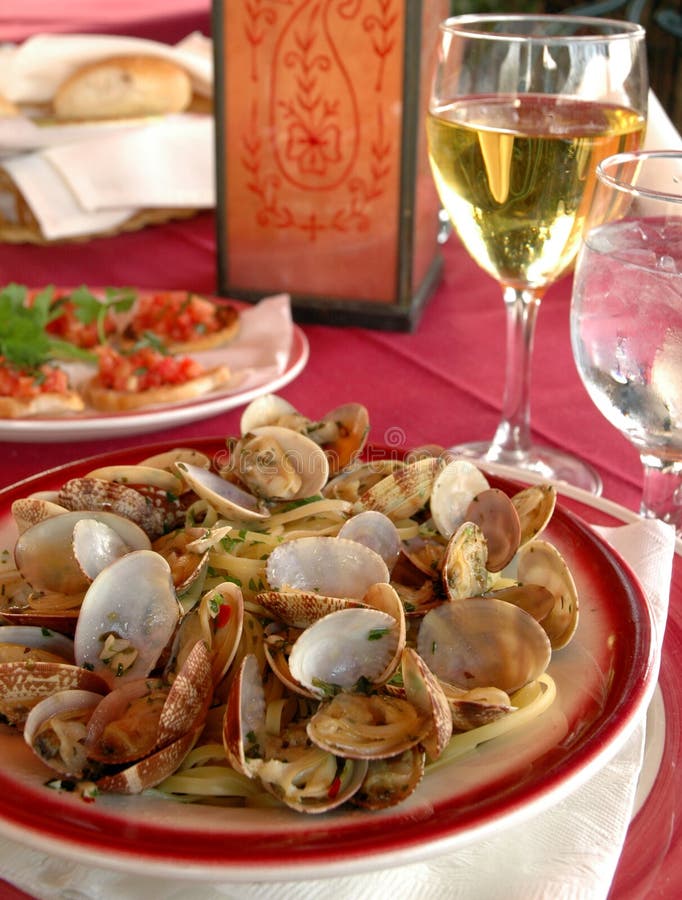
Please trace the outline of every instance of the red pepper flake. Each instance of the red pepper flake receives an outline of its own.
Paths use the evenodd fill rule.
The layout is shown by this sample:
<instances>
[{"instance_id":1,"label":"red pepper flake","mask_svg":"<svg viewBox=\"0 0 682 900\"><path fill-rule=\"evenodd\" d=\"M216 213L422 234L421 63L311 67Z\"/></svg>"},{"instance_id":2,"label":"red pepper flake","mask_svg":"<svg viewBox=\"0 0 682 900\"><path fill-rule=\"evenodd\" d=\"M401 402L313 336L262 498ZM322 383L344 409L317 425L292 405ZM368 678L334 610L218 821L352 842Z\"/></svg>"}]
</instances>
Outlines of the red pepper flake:
<instances>
[{"instance_id":1,"label":"red pepper flake","mask_svg":"<svg viewBox=\"0 0 682 900\"><path fill-rule=\"evenodd\" d=\"M332 782L329 788L328 793L328 799L335 799L340 791L341 785L341 778L337 775Z\"/></svg>"},{"instance_id":2,"label":"red pepper flake","mask_svg":"<svg viewBox=\"0 0 682 900\"><path fill-rule=\"evenodd\" d=\"M227 625L231 618L232 612L231 606L227 604L221 604L218 613L216 623L219 628Z\"/></svg>"}]
</instances>

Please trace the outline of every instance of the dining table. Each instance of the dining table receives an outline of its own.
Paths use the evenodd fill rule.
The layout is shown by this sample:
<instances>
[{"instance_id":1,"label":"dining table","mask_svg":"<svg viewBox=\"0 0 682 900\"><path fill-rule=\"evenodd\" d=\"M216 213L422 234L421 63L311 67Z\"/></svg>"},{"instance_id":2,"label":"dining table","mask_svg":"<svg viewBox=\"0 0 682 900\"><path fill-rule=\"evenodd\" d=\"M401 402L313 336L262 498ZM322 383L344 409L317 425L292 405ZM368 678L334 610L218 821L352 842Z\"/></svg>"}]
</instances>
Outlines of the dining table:
<instances>
[{"instance_id":1,"label":"dining table","mask_svg":"<svg viewBox=\"0 0 682 900\"><path fill-rule=\"evenodd\" d=\"M305 339L307 359L296 376L276 392L312 420L349 401L363 404L369 412L369 443L401 453L426 444L446 447L492 437L501 415L505 368L505 310L498 284L478 267L453 233L437 249L443 261L440 277L411 330L392 330L323 321L296 323ZM48 286L129 286L142 290L182 290L209 296L217 295L217 242L216 211L206 208L187 217L116 234L53 242L0 244L0 284L15 282L34 288ZM642 466L635 448L612 426L591 401L579 377L572 355L569 320L572 281L569 273L549 289L543 299L537 321L531 374L532 428L534 442L561 449L588 461L601 476L603 505L592 506L593 522L613 521L614 509L635 518L642 488ZM642 808L631 824L609 896L614 899L651 897L674 898L682 893L682 743L679 711L671 708L678 701L681 660L682 609L671 605L659 679L663 702L670 712L658 778ZM239 434L243 403L179 423L159 411L153 426L141 432L61 435L51 428L49 436L26 439L0 431L0 491L43 472L103 454L122 453L157 444L187 446L200 439L213 438L221 442ZM19 41L39 32L80 31L126 34L173 42L195 29L210 35L210 17L206 2L186 0L97 4L64 0L59 4L10 2L0 9L0 41ZM0 897L12 900L30 896L8 880L0 880ZM672 582L679 595L682 565L678 544ZM658 848L644 866L641 859L642 846L655 842ZM564 499L569 506L573 499L569 490Z\"/></svg>"}]
</instances>

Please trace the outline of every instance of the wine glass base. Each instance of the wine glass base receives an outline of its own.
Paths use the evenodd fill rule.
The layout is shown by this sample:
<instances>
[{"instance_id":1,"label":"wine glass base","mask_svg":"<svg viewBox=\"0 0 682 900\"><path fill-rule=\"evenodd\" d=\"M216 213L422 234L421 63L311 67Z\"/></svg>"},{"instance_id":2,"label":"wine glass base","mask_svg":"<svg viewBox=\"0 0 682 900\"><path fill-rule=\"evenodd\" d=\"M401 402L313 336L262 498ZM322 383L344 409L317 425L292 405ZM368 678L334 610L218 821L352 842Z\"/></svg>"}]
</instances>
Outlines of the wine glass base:
<instances>
[{"instance_id":1,"label":"wine glass base","mask_svg":"<svg viewBox=\"0 0 682 900\"><path fill-rule=\"evenodd\" d=\"M517 469L521 472L531 473L541 480L564 482L584 490L596 496L600 496L603 489L602 479L596 470L585 462L571 455L552 448L533 446L529 453L523 454L503 450L489 442L473 442L450 447L449 452L458 456L478 461L483 466L487 463L496 464Z\"/></svg>"}]
</instances>

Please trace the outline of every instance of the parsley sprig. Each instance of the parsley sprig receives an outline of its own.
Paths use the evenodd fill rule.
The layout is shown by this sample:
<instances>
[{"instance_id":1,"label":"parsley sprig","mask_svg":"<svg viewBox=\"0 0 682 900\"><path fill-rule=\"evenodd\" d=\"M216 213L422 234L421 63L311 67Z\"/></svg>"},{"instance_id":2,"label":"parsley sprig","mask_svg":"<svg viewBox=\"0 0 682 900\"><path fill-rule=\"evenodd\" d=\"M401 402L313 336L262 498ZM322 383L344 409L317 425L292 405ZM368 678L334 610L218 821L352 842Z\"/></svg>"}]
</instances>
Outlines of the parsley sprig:
<instances>
[{"instance_id":1,"label":"parsley sprig","mask_svg":"<svg viewBox=\"0 0 682 900\"><path fill-rule=\"evenodd\" d=\"M72 359L96 362L96 354L80 348L69 342L52 336L47 330L47 325L61 314L63 305L67 300L73 302L76 318L84 324L96 322L99 338L102 343L106 340L104 322L108 311L123 312L129 310L135 299L135 293L130 289L108 289L101 301L84 286L77 288L68 295L55 299L53 286L49 286L35 294L29 306L27 299L29 290L23 285L11 283L0 290L0 356L20 369L33 371L52 359Z\"/></svg>"}]
</instances>

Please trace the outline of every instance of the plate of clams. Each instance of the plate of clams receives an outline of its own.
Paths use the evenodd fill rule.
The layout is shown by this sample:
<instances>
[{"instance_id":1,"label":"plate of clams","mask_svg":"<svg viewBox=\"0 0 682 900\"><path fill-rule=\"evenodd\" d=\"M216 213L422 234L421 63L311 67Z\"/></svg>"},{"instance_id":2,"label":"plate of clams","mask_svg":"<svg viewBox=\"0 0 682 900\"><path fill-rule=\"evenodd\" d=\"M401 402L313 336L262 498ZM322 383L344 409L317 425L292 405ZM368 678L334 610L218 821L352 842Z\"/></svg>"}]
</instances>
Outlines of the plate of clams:
<instances>
[{"instance_id":1,"label":"plate of clams","mask_svg":"<svg viewBox=\"0 0 682 900\"><path fill-rule=\"evenodd\" d=\"M0 658L0 833L55 854L139 873L233 880L326 877L422 860L491 835L548 808L588 779L622 747L654 691L652 622L643 592L624 562L588 525L562 505L552 484L525 485L494 475L430 446L403 455L368 443L369 413L351 402L313 421L276 395L266 394L244 408L238 435L194 440L190 447L156 444L69 463L0 492L1 595Z\"/></svg>"}]
</instances>

